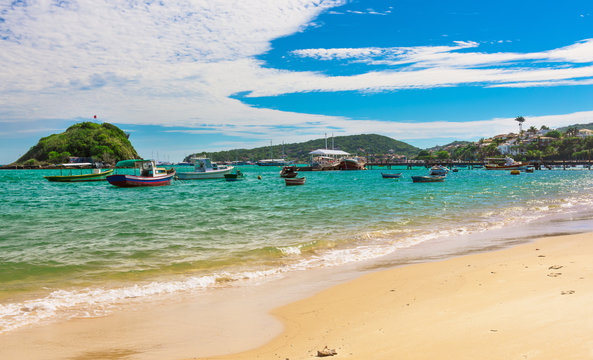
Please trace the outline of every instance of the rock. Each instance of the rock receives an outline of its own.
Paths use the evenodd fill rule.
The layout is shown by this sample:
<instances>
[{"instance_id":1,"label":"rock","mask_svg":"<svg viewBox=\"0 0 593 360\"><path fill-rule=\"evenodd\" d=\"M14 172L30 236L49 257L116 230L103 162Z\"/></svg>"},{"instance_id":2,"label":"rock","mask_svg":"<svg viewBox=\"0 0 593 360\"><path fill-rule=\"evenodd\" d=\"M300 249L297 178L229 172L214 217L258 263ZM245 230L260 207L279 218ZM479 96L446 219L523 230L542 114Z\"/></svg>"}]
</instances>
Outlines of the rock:
<instances>
[{"instance_id":1,"label":"rock","mask_svg":"<svg viewBox=\"0 0 593 360\"><path fill-rule=\"evenodd\" d=\"M317 353L317 357L324 357L337 355L337 351L336 353L335 349L329 349L326 345L323 350L318 350Z\"/></svg>"}]
</instances>

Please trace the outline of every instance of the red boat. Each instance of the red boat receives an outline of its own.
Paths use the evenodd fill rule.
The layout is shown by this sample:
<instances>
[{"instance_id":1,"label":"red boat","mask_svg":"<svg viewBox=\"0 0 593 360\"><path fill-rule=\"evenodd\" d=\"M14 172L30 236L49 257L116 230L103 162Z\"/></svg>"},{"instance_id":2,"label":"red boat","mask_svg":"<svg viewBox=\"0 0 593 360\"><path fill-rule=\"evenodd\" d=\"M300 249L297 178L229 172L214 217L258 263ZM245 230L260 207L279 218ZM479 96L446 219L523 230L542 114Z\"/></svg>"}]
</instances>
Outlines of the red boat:
<instances>
[{"instance_id":1,"label":"red boat","mask_svg":"<svg viewBox=\"0 0 593 360\"><path fill-rule=\"evenodd\" d=\"M175 175L175 169L173 168L168 170L164 168L156 168L154 161L139 159L134 160L124 160L117 163L115 167L134 167L134 175L126 174L119 174L107 176L107 181L114 186L123 187L134 187L161 186L170 185L171 181Z\"/></svg>"}]
</instances>

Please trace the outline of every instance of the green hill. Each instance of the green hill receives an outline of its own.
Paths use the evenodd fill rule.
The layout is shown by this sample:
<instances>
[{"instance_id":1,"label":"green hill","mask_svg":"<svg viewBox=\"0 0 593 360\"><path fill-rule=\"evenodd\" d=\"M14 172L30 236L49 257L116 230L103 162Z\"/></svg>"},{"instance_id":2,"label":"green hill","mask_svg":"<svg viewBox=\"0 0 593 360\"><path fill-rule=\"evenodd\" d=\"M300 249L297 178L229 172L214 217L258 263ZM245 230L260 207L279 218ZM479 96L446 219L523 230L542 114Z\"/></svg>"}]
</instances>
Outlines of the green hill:
<instances>
[{"instance_id":1,"label":"green hill","mask_svg":"<svg viewBox=\"0 0 593 360\"><path fill-rule=\"evenodd\" d=\"M106 163L113 164L120 160L138 158L138 155L128 139L128 135L116 126L108 123L99 124L90 122L83 122L71 126L63 133L51 135L40 139L37 145L33 146L30 150L14 163L19 165L24 164L28 165L67 162L70 156L91 158L95 161L100 161Z\"/></svg>"},{"instance_id":2,"label":"green hill","mask_svg":"<svg viewBox=\"0 0 593 360\"><path fill-rule=\"evenodd\" d=\"M392 152L410 157L416 155L420 149L406 143L385 136L373 134L364 134L362 135L342 136L334 137L333 141L335 149L342 150L352 154L364 155L367 154L384 154ZM270 158L270 146L266 146L252 149L236 149L227 151L213 152L200 152L188 155L183 161L188 161L192 157L198 155L204 155L210 158L214 161L233 161L237 160L246 161L250 160L255 161ZM283 149L285 158L295 161L308 161L310 151L326 147L326 143L324 138L300 143L280 144L272 146L272 157L277 158L282 157ZM327 143L329 149L332 145L332 139L328 138Z\"/></svg>"},{"instance_id":3,"label":"green hill","mask_svg":"<svg viewBox=\"0 0 593 360\"><path fill-rule=\"evenodd\" d=\"M564 132L571 128L575 128L579 130L584 129L586 129L593 130L593 123L589 123L587 124L576 124L564 127L557 128L556 130L557 130L563 133Z\"/></svg>"}]
</instances>

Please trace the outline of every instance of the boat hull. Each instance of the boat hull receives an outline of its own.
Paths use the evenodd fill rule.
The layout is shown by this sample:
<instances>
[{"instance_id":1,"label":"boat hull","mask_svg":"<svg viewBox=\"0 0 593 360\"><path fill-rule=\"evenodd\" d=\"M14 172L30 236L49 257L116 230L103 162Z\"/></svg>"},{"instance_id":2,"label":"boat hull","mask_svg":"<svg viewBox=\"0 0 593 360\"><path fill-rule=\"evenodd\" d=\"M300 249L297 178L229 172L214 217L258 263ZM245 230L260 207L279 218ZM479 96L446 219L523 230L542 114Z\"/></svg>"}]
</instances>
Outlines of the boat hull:
<instances>
[{"instance_id":1,"label":"boat hull","mask_svg":"<svg viewBox=\"0 0 593 360\"><path fill-rule=\"evenodd\" d=\"M342 170L363 170L365 169L365 165L355 159L342 159L339 164L339 169Z\"/></svg>"},{"instance_id":2,"label":"boat hull","mask_svg":"<svg viewBox=\"0 0 593 360\"><path fill-rule=\"evenodd\" d=\"M244 179L244 175L232 174L225 174L224 177L226 181L239 181Z\"/></svg>"},{"instance_id":3,"label":"boat hull","mask_svg":"<svg viewBox=\"0 0 593 360\"><path fill-rule=\"evenodd\" d=\"M171 181L175 175L175 172L173 172L168 174L160 176L154 177L147 177L131 175L113 175L107 176L107 181L111 184L115 186L122 187L144 187L163 186L170 185Z\"/></svg>"},{"instance_id":4,"label":"boat hull","mask_svg":"<svg viewBox=\"0 0 593 360\"><path fill-rule=\"evenodd\" d=\"M220 179L225 178L225 174L230 174L234 167L228 167L230 168L220 170L216 170L201 172L179 172L177 175L178 179L183 180L192 180L215 179Z\"/></svg>"},{"instance_id":5,"label":"boat hull","mask_svg":"<svg viewBox=\"0 0 593 360\"><path fill-rule=\"evenodd\" d=\"M389 174L383 173L382 172L382 177L385 178L400 178L402 174L402 173Z\"/></svg>"},{"instance_id":6,"label":"boat hull","mask_svg":"<svg viewBox=\"0 0 593 360\"><path fill-rule=\"evenodd\" d=\"M445 176L412 176L412 179L414 183L420 183L439 182L444 182L445 178Z\"/></svg>"},{"instance_id":7,"label":"boat hull","mask_svg":"<svg viewBox=\"0 0 593 360\"><path fill-rule=\"evenodd\" d=\"M107 176L113 173L113 168L104 172L93 174L94 173L88 174L77 175L55 176L44 176L48 181L55 182L77 182L100 181L105 181Z\"/></svg>"},{"instance_id":8,"label":"boat hull","mask_svg":"<svg viewBox=\"0 0 593 360\"><path fill-rule=\"evenodd\" d=\"M305 177L301 177L303 178L285 178L285 182L286 186L291 186L304 185L305 183Z\"/></svg>"}]
</instances>

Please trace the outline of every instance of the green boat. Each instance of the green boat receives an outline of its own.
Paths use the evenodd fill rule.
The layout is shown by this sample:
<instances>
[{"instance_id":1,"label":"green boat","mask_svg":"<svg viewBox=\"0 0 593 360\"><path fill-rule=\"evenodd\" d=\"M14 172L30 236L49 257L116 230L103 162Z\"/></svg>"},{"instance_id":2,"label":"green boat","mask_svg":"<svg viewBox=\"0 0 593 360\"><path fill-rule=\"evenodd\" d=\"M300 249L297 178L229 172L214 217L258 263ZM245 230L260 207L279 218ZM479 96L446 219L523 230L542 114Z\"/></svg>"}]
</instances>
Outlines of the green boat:
<instances>
[{"instance_id":1,"label":"green boat","mask_svg":"<svg viewBox=\"0 0 593 360\"><path fill-rule=\"evenodd\" d=\"M226 181L236 181L243 180L245 176L240 170L237 170L236 173L223 174Z\"/></svg>"},{"instance_id":2,"label":"green boat","mask_svg":"<svg viewBox=\"0 0 593 360\"><path fill-rule=\"evenodd\" d=\"M105 181L107 175L113 173L113 169L109 169L105 171L101 171L101 169L88 169L92 172L84 172L83 168L88 167L93 165L90 163L69 163L65 164L60 164L60 175L52 176L44 176L48 181L57 182L77 182L100 181ZM78 174L74 174L75 170L81 172ZM69 173L65 175L64 173Z\"/></svg>"}]
</instances>

